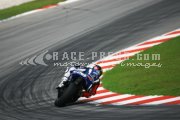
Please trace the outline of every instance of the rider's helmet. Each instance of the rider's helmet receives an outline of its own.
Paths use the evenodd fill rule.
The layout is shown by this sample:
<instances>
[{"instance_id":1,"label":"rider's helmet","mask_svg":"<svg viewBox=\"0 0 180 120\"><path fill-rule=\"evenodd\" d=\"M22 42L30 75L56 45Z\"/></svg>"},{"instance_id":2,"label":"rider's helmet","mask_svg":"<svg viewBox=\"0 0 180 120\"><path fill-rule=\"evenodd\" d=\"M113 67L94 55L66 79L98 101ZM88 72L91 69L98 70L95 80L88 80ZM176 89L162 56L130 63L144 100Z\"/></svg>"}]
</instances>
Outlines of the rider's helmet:
<instances>
[{"instance_id":1,"label":"rider's helmet","mask_svg":"<svg viewBox=\"0 0 180 120\"><path fill-rule=\"evenodd\" d=\"M93 68L95 70L99 73L99 78L101 76L103 72L102 73L102 68L98 65L94 65Z\"/></svg>"}]
</instances>

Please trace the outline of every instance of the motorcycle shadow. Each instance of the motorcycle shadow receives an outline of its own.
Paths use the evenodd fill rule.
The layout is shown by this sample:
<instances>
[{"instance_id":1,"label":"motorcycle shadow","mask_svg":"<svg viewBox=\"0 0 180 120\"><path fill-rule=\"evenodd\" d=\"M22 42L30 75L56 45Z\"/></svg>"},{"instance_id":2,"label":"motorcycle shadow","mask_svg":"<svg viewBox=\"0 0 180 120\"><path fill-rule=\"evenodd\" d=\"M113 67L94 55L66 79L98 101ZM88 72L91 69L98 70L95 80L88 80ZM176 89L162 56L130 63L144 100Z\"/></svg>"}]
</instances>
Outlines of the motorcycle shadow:
<instances>
[{"instance_id":1,"label":"motorcycle shadow","mask_svg":"<svg viewBox=\"0 0 180 120\"><path fill-rule=\"evenodd\" d=\"M85 104L89 102L88 100L79 100L73 103L69 103L64 106L60 106L62 107L65 107L77 105L81 105Z\"/></svg>"}]
</instances>

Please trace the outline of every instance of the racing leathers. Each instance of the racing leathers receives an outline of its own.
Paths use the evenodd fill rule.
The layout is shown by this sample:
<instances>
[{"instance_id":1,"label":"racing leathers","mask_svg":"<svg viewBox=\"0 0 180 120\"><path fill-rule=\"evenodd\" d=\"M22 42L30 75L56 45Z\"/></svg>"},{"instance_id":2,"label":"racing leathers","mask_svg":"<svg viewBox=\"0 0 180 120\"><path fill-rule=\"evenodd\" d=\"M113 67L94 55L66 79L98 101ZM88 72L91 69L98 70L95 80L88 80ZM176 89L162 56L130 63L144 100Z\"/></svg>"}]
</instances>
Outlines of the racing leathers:
<instances>
[{"instance_id":1,"label":"racing leathers","mask_svg":"<svg viewBox=\"0 0 180 120\"><path fill-rule=\"evenodd\" d=\"M64 78L63 76L61 83L57 86L60 88L64 86L69 79L72 71L78 71L83 73L88 77L86 77L88 81L88 85L82 93L82 97L87 97L87 98L91 96L96 94L96 91L99 86L100 82L99 76L100 78L100 76L98 71L94 69L89 67L79 66L74 66L76 67L67 68L66 72L65 70Z\"/></svg>"}]
</instances>

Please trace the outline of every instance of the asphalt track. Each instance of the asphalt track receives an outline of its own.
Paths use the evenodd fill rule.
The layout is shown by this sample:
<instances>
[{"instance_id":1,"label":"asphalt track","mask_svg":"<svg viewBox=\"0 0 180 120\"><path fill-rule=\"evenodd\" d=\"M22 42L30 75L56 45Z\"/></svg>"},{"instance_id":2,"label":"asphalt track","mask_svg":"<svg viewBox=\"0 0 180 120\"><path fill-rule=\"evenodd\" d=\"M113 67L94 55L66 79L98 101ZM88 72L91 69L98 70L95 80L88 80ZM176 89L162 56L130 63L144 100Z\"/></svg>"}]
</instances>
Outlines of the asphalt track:
<instances>
[{"instance_id":1,"label":"asphalt track","mask_svg":"<svg viewBox=\"0 0 180 120\"><path fill-rule=\"evenodd\" d=\"M134 44L162 34L180 27L180 0L174 0L155 1L151 0L147 1L141 0L127 0L123 1L119 0L102 0L104 1L94 0L90 1L84 1L65 6L60 7L20 18L2 23L0 23L0 55L1 59L0 63L1 67L0 90L0 119L5 120L19 120L24 119L28 120L37 119L50 119L54 120L59 119L144 119L160 119L165 120L180 119L180 106L105 106L91 105L87 103L80 103L61 108L54 107L53 102L56 97L56 92L55 87L59 82L65 68L61 67L53 67L53 61L50 61L48 67L40 66L22 66L18 64L18 61L41 50L46 49L50 51L57 51L61 53L65 51L70 52L75 52L84 51L87 57L90 57L90 52L95 51L113 52L125 48ZM92 60L88 59L84 62L92 62Z\"/></svg>"}]
</instances>

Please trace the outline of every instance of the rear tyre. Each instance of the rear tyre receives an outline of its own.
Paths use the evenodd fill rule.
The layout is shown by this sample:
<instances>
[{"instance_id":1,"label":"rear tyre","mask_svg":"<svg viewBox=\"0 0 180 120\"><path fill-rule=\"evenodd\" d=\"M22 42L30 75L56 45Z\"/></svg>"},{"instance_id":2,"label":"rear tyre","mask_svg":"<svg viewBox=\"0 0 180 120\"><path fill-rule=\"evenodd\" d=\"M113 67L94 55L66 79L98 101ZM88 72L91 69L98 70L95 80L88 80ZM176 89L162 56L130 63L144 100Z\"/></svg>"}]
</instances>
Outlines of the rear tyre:
<instances>
[{"instance_id":1,"label":"rear tyre","mask_svg":"<svg viewBox=\"0 0 180 120\"><path fill-rule=\"evenodd\" d=\"M61 96L62 97L60 97L56 99L54 104L56 105L54 106L62 107L69 103L75 102L80 96L78 96L78 95L81 89L81 91L83 90L78 87L81 87L73 82L71 82L67 88L66 88Z\"/></svg>"}]
</instances>

